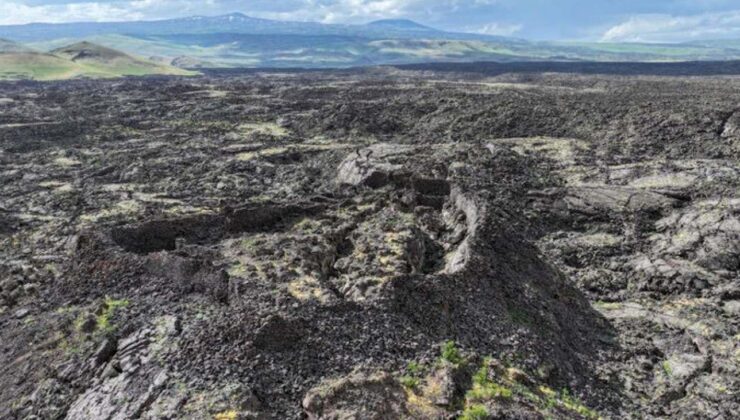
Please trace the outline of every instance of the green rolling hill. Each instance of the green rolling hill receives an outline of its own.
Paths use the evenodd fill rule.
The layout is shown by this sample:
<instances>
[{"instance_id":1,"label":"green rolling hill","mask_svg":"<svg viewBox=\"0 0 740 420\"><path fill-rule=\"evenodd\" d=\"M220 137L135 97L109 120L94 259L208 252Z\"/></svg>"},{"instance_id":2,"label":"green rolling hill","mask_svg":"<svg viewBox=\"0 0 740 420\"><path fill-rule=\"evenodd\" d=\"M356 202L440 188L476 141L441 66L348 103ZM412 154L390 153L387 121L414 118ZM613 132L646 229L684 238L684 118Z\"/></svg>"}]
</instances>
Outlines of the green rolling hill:
<instances>
[{"instance_id":1,"label":"green rolling hill","mask_svg":"<svg viewBox=\"0 0 740 420\"><path fill-rule=\"evenodd\" d=\"M46 53L27 48L13 47L9 44L4 48L0 49L0 80L38 80L42 81L81 78L113 78L127 76L162 75L192 75L196 73L167 65L137 58L116 50L88 42L80 42L53 50Z\"/></svg>"}]
</instances>

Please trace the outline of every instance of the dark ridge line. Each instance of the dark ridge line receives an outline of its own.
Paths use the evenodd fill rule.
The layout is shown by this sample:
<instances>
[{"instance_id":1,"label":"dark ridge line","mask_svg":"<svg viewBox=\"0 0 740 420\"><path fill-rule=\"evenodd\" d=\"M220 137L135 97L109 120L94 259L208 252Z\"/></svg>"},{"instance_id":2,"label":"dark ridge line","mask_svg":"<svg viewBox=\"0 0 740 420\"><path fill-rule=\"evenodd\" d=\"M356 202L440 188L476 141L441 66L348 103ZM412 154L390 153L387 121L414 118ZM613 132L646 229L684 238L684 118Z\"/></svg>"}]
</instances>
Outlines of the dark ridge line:
<instances>
[{"instance_id":1,"label":"dark ridge line","mask_svg":"<svg viewBox=\"0 0 740 420\"><path fill-rule=\"evenodd\" d=\"M547 61L509 62L505 63L485 61L458 63L431 63L395 65L391 67L405 70L475 73L480 73L488 75L498 75L508 73L564 73L597 74L635 76L643 75L668 76L701 76L724 75L740 75L740 60L729 60L727 61L694 61L657 63L653 62L607 62L585 61L572 62L556 61Z\"/></svg>"},{"instance_id":2,"label":"dark ridge line","mask_svg":"<svg viewBox=\"0 0 740 420\"><path fill-rule=\"evenodd\" d=\"M322 67L318 68L300 67L261 67L239 68L202 68L194 69L208 76L228 76L264 73L270 74L279 73L315 73L322 72L336 74L361 73L380 68L419 71L474 73L492 76L510 73L572 73L594 75L653 76L727 76L740 75L740 60L731 60L727 61L697 61L658 63L645 62L541 61L494 62L490 61L462 62L441 62L406 64L391 64L375 66L360 66L339 68L335 67Z\"/></svg>"}]
</instances>

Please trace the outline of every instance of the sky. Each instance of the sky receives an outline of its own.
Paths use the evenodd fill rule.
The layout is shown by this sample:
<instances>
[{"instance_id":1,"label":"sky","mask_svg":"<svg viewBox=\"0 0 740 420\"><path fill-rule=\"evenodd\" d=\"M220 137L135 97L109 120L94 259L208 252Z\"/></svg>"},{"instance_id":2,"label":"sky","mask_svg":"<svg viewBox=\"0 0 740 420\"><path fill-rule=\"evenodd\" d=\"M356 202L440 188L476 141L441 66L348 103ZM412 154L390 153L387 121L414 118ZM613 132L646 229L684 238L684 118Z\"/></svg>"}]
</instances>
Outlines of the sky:
<instances>
[{"instance_id":1,"label":"sky","mask_svg":"<svg viewBox=\"0 0 740 420\"><path fill-rule=\"evenodd\" d=\"M115 21L130 20L151 20L198 15L214 15L239 12L255 17L284 20L315 21L327 23L363 23L377 19L406 18L444 30L485 33L537 40L568 40L630 42L678 42L702 39L740 39L740 0L106 0L0 0L0 24L21 24L33 22Z\"/></svg>"}]
</instances>

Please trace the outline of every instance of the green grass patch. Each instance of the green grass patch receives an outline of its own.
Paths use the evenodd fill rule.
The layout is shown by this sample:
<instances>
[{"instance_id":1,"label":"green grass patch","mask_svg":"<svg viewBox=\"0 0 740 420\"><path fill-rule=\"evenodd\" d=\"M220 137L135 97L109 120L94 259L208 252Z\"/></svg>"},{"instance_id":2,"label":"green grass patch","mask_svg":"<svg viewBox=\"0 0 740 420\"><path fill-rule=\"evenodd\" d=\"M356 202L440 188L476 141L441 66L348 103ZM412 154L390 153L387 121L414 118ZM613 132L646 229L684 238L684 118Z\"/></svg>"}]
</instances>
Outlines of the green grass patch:
<instances>
[{"instance_id":1,"label":"green grass patch","mask_svg":"<svg viewBox=\"0 0 740 420\"><path fill-rule=\"evenodd\" d=\"M483 420L487 418L488 412L485 406L481 404L475 404L465 408L462 414L459 416L458 420Z\"/></svg>"}]
</instances>

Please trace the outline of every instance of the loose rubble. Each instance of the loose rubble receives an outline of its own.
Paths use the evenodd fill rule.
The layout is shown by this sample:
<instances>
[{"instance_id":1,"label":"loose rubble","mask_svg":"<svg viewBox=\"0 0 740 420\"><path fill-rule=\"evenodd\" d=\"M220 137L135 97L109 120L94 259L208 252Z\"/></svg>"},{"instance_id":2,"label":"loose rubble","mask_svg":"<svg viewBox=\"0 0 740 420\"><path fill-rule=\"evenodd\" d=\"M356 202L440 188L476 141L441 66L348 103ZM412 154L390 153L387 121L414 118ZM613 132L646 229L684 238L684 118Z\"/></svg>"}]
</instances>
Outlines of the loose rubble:
<instances>
[{"instance_id":1,"label":"loose rubble","mask_svg":"<svg viewBox=\"0 0 740 420\"><path fill-rule=\"evenodd\" d=\"M740 409L738 373L740 294L740 157L736 78L615 77L611 76L446 74L385 68L340 72L262 74L153 79L0 84L0 130L0 417L21 419L236 418L382 419L579 418L732 418Z\"/></svg>"}]
</instances>

